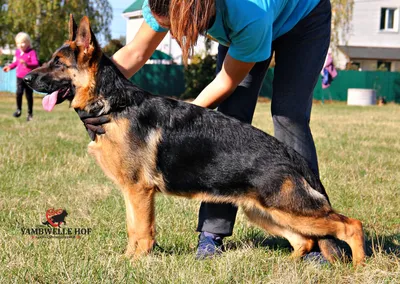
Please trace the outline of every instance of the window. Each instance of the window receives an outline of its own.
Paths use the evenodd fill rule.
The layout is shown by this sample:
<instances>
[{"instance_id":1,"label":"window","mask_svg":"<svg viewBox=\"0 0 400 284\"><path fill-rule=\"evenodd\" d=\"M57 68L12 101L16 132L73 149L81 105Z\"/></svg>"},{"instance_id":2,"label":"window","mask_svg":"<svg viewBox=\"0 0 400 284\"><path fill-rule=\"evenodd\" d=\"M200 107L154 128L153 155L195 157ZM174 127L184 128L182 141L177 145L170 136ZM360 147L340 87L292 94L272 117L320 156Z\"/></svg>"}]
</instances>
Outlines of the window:
<instances>
[{"instance_id":1,"label":"window","mask_svg":"<svg viewBox=\"0 0 400 284\"><path fill-rule=\"evenodd\" d=\"M380 71L391 71L391 62L381 61L377 61L377 70Z\"/></svg>"},{"instance_id":2,"label":"window","mask_svg":"<svg viewBox=\"0 0 400 284\"><path fill-rule=\"evenodd\" d=\"M381 8L381 13L380 30L389 31L397 31L398 29L398 9L396 8Z\"/></svg>"},{"instance_id":3,"label":"window","mask_svg":"<svg viewBox=\"0 0 400 284\"><path fill-rule=\"evenodd\" d=\"M359 62L350 61L346 63L346 65L345 69L347 70L351 70L360 71L361 69L361 63Z\"/></svg>"}]
</instances>

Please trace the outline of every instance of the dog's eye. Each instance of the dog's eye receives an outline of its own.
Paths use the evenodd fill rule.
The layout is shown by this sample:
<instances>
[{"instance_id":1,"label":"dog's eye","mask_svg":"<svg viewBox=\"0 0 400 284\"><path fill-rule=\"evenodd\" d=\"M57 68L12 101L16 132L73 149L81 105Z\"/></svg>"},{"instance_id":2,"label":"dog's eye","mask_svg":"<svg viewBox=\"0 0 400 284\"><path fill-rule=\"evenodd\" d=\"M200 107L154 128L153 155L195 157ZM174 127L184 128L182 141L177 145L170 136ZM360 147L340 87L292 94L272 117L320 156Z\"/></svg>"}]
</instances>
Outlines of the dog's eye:
<instances>
[{"instance_id":1,"label":"dog's eye","mask_svg":"<svg viewBox=\"0 0 400 284\"><path fill-rule=\"evenodd\" d=\"M63 63L57 58L55 58L54 63L55 66L58 67L65 67L67 66Z\"/></svg>"}]
</instances>

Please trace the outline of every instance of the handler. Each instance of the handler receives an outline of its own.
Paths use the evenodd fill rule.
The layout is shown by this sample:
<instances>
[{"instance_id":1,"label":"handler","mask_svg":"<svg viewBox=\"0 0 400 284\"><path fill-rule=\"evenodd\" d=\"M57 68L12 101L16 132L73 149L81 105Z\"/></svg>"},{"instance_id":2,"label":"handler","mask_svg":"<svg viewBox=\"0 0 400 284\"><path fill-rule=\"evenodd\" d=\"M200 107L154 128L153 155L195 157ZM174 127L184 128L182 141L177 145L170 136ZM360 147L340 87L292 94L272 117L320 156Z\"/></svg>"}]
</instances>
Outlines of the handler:
<instances>
[{"instance_id":1,"label":"handler","mask_svg":"<svg viewBox=\"0 0 400 284\"><path fill-rule=\"evenodd\" d=\"M134 39L127 45L114 54L112 59L127 78L135 74L147 61L169 30L181 46L185 64L200 35L208 35L219 42L216 77L198 96L192 103L207 108L218 107L218 111L247 123L251 123L258 95L274 51L276 66L274 72L272 103L271 107L275 137L293 148L305 158L314 172L318 174L317 157L312 135L309 126L313 92L325 59L330 42L331 10L330 0L145 0L143 7L144 21ZM222 239L232 234L237 208L229 204L201 203L197 230L201 232L196 257L200 259L214 256L222 251Z\"/></svg>"}]
</instances>

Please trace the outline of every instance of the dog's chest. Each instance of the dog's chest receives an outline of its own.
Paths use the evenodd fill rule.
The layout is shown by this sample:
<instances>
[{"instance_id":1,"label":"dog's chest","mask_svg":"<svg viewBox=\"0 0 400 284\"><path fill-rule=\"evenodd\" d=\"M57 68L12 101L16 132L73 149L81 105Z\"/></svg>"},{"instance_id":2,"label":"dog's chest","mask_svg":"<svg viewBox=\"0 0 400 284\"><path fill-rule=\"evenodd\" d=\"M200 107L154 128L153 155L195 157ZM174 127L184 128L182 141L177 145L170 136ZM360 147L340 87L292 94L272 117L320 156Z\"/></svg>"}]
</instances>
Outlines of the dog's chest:
<instances>
[{"instance_id":1,"label":"dog's chest","mask_svg":"<svg viewBox=\"0 0 400 284\"><path fill-rule=\"evenodd\" d=\"M113 121L103 126L106 131L106 135L97 135L95 141L90 142L88 146L88 151L96 160L106 175L116 183L121 184L126 182L127 174L125 173L127 168L125 155L130 151L128 142L127 144L127 139L128 121L119 120L119 122Z\"/></svg>"},{"instance_id":2,"label":"dog's chest","mask_svg":"<svg viewBox=\"0 0 400 284\"><path fill-rule=\"evenodd\" d=\"M159 131L154 130L147 138L145 143L135 143L132 136L129 132L130 125L128 119L120 119L117 121L113 121L104 125L106 134L97 136L95 140L89 143L88 147L88 151L96 160L99 165L107 176L122 188L129 187L139 182L149 186L164 187L163 179L157 171L156 162L157 150L161 135Z\"/></svg>"}]
</instances>

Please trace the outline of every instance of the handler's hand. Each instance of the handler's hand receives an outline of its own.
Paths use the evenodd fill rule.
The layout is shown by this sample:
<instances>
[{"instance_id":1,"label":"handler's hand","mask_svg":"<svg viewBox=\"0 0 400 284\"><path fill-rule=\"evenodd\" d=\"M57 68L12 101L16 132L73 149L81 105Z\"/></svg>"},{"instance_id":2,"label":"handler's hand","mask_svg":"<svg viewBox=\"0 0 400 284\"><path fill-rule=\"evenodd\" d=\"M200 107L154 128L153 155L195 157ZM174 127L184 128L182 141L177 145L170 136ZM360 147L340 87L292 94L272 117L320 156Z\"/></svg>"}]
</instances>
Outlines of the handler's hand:
<instances>
[{"instance_id":1,"label":"handler's hand","mask_svg":"<svg viewBox=\"0 0 400 284\"><path fill-rule=\"evenodd\" d=\"M111 121L109 115L104 115L96 117L94 117L90 114L84 111L78 110L77 111L77 112L80 118L84 124L89 136L90 136L91 140L94 141L96 136L97 135L101 135L106 133L103 127L103 124L105 124Z\"/></svg>"},{"instance_id":2,"label":"handler's hand","mask_svg":"<svg viewBox=\"0 0 400 284\"><path fill-rule=\"evenodd\" d=\"M5 66L4 68L3 66L3 71L6 72L10 71L10 67L9 66Z\"/></svg>"}]
</instances>

